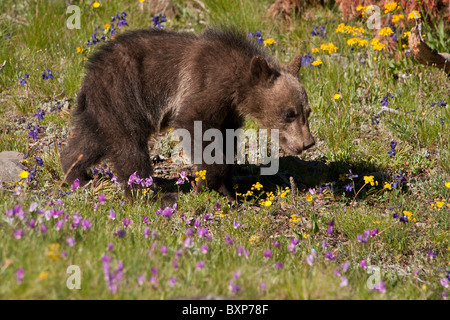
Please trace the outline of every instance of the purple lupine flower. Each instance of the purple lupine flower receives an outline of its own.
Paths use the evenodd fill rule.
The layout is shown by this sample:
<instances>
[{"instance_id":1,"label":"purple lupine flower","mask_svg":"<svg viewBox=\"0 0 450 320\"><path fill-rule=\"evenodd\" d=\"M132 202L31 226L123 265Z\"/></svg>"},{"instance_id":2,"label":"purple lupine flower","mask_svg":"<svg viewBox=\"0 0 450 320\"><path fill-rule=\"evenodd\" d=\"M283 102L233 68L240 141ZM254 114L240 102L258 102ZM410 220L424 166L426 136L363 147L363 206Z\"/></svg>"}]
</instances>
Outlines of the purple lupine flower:
<instances>
[{"instance_id":1,"label":"purple lupine flower","mask_svg":"<svg viewBox=\"0 0 450 320\"><path fill-rule=\"evenodd\" d=\"M164 255L167 253L167 246L162 245L160 248L161 253Z\"/></svg>"},{"instance_id":2,"label":"purple lupine flower","mask_svg":"<svg viewBox=\"0 0 450 320\"><path fill-rule=\"evenodd\" d=\"M77 177L77 180L76 178L70 188L72 192L76 190L79 186L80 188L80 181Z\"/></svg>"},{"instance_id":3,"label":"purple lupine flower","mask_svg":"<svg viewBox=\"0 0 450 320\"><path fill-rule=\"evenodd\" d=\"M350 266L350 262L348 261L346 261L342 266L342 270L345 272L347 272L347 270L348 270Z\"/></svg>"},{"instance_id":4,"label":"purple lupine flower","mask_svg":"<svg viewBox=\"0 0 450 320\"><path fill-rule=\"evenodd\" d=\"M430 256L431 259L433 259L437 258L438 254L437 256L437 253L433 252L429 249L427 251L427 255Z\"/></svg>"},{"instance_id":5,"label":"purple lupine flower","mask_svg":"<svg viewBox=\"0 0 450 320\"><path fill-rule=\"evenodd\" d=\"M38 206L38 203L36 202L32 202L34 203L31 203L29 208L28 211L29 213L30 211L30 213L35 211Z\"/></svg>"},{"instance_id":6,"label":"purple lupine flower","mask_svg":"<svg viewBox=\"0 0 450 320\"><path fill-rule=\"evenodd\" d=\"M169 277L168 284L173 287L174 286L176 285L176 280L177 280L175 276L170 278Z\"/></svg>"},{"instance_id":7,"label":"purple lupine flower","mask_svg":"<svg viewBox=\"0 0 450 320\"><path fill-rule=\"evenodd\" d=\"M156 16L155 16L152 18L153 26L155 29L160 29L164 28L164 25L161 24L167 21L167 20L165 15L160 14Z\"/></svg>"},{"instance_id":8,"label":"purple lupine flower","mask_svg":"<svg viewBox=\"0 0 450 320\"><path fill-rule=\"evenodd\" d=\"M36 220L33 218L32 218L29 223L30 224L28 224L31 229L34 229L36 225Z\"/></svg>"},{"instance_id":9,"label":"purple lupine flower","mask_svg":"<svg viewBox=\"0 0 450 320\"><path fill-rule=\"evenodd\" d=\"M90 222L90 218L86 219L83 219L82 222L82 228L86 230L87 230L91 229L92 225L91 220Z\"/></svg>"},{"instance_id":10,"label":"purple lupine flower","mask_svg":"<svg viewBox=\"0 0 450 320\"><path fill-rule=\"evenodd\" d=\"M45 112L45 111L39 108L38 107L38 111L37 113L33 115L33 117L37 117L37 118L39 122L43 120L44 120Z\"/></svg>"},{"instance_id":11,"label":"purple lupine flower","mask_svg":"<svg viewBox=\"0 0 450 320\"><path fill-rule=\"evenodd\" d=\"M145 276L146 275L143 274L139 275L137 280L139 285L142 286L145 282Z\"/></svg>"},{"instance_id":12,"label":"purple lupine flower","mask_svg":"<svg viewBox=\"0 0 450 320\"><path fill-rule=\"evenodd\" d=\"M202 270L204 267L205 266L205 262L203 261L198 261L196 265L196 269L198 270Z\"/></svg>"},{"instance_id":13,"label":"purple lupine flower","mask_svg":"<svg viewBox=\"0 0 450 320\"><path fill-rule=\"evenodd\" d=\"M58 221L55 226L56 230L59 231L62 227L64 223L64 220L58 220Z\"/></svg>"},{"instance_id":14,"label":"purple lupine flower","mask_svg":"<svg viewBox=\"0 0 450 320\"><path fill-rule=\"evenodd\" d=\"M234 240L228 233L226 236L226 243L229 245L233 244Z\"/></svg>"},{"instance_id":15,"label":"purple lupine flower","mask_svg":"<svg viewBox=\"0 0 450 320\"><path fill-rule=\"evenodd\" d=\"M54 78L52 73L47 67L47 71L44 71L43 75L42 73L42 79L45 80L49 79L53 80Z\"/></svg>"},{"instance_id":16,"label":"purple lupine flower","mask_svg":"<svg viewBox=\"0 0 450 320\"><path fill-rule=\"evenodd\" d=\"M201 224L201 221L197 219L194 221L194 227L199 228Z\"/></svg>"},{"instance_id":17,"label":"purple lupine flower","mask_svg":"<svg viewBox=\"0 0 450 320\"><path fill-rule=\"evenodd\" d=\"M178 179L176 183L177 185L181 185L184 184L184 183L189 181L188 176L187 178L187 173L186 171L182 171L180 174L180 178Z\"/></svg>"},{"instance_id":18,"label":"purple lupine flower","mask_svg":"<svg viewBox=\"0 0 450 320\"><path fill-rule=\"evenodd\" d=\"M106 198L105 194L100 194L99 197L99 202L100 204L104 204L106 202Z\"/></svg>"},{"instance_id":19,"label":"purple lupine flower","mask_svg":"<svg viewBox=\"0 0 450 320\"><path fill-rule=\"evenodd\" d=\"M79 213L75 213L73 216L73 220L72 225L71 223L72 228L76 229L81 223L82 221L82 217Z\"/></svg>"},{"instance_id":20,"label":"purple lupine flower","mask_svg":"<svg viewBox=\"0 0 450 320\"><path fill-rule=\"evenodd\" d=\"M243 226L240 221L237 221L236 223L236 217L233 222L233 226L235 229L240 228Z\"/></svg>"},{"instance_id":21,"label":"purple lupine flower","mask_svg":"<svg viewBox=\"0 0 450 320\"><path fill-rule=\"evenodd\" d=\"M375 236L379 235L378 229L376 228L370 231L370 235L371 237L375 237Z\"/></svg>"},{"instance_id":22,"label":"purple lupine flower","mask_svg":"<svg viewBox=\"0 0 450 320\"><path fill-rule=\"evenodd\" d=\"M328 233L330 236L333 232L334 230L335 219L333 218L328 224L327 222L328 226Z\"/></svg>"},{"instance_id":23,"label":"purple lupine flower","mask_svg":"<svg viewBox=\"0 0 450 320\"><path fill-rule=\"evenodd\" d=\"M389 154L391 158L395 156L396 155L395 150L396 147L398 143L393 141L391 141L390 145L391 151L388 152L388 154Z\"/></svg>"},{"instance_id":24,"label":"purple lupine flower","mask_svg":"<svg viewBox=\"0 0 450 320\"><path fill-rule=\"evenodd\" d=\"M201 251L204 255L205 254L209 251L208 245L206 243L205 245L201 245Z\"/></svg>"},{"instance_id":25,"label":"purple lupine flower","mask_svg":"<svg viewBox=\"0 0 450 320\"><path fill-rule=\"evenodd\" d=\"M113 251L114 247L114 244L111 242L110 241L107 245L107 250L109 251Z\"/></svg>"},{"instance_id":26,"label":"purple lupine flower","mask_svg":"<svg viewBox=\"0 0 450 320\"><path fill-rule=\"evenodd\" d=\"M162 211L161 215L165 217L170 218L174 212L174 208L173 210L171 207L167 207Z\"/></svg>"},{"instance_id":27,"label":"purple lupine flower","mask_svg":"<svg viewBox=\"0 0 450 320\"><path fill-rule=\"evenodd\" d=\"M386 289L385 287L385 283L382 281L380 282L375 284L372 290L378 292L384 293Z\"/></svg>"},{"instance_id":28,"label":"purple lupine flower","mask_svg":"<svg viewBox=\"0 0 450 320\"><path fill-rule=\"evenodd\" d=\"M344 287L348 285L348 281L347 277L343 276L339 279L341 280L340 287L340 288Z\"/></svg>"},{"instance_id":29,"label":"purple lupine flower","mask_svg":"<svg viewBox=\"0 0 450 320\"><path fill-rule=\"evenodd\" d=\"M147 239L149 236L149 227L145 227L147 228L144 228L143 233L144 237Z\"/></svg>"},{"instance_id":30,"label":"purple lupine flower","mask_svg":"<svg viewBox=\"0 0 450 320\"><path fill-rule=\"evenodd\" d=\"M186 248L191 247L193 245L193 241L191 237L187 237L183 242L183 246Z\"/></svg>"},{"instance_id":31,"label":"purple lupine flower","mask_svg":"<svg viewBox=\"0 0 450 320\"><path fill-rule=\"evenodd\" d=\"M124 218L123 220L123 224L124 228L126 228L130 225L132 221L131 218Z\"/></svg>"},{"instance_id":32,"label":"purple lupine flower","mask_svg":"<svg viewBox=\"0 0 450 320\"><path fill-rule=\"evenodd\" d=\"M344 187L346 191L351 192L353 189L353 187L351 183L348 184L344 186Z\"/></svg>"},{"instance_id":33,"label":"purple lupine flower","mask_svg":"<svg viewBox=\"0 0 450 320\"><path fill-rule=\"evenodd\" d=\"M21 239L23 235L23 233L22 229L18 229L14 231L13 234L14 238L19 239Z\"/></svg>"},{"instance_id":34,"label":"purple lupine flower","mask_svg":"<svg viewBox=\"0 0 450 320\"><path fill-rule=\"evenodd\" d=\"M209 231L208 232L208 228L204 227L200 227L202 228L198 228L198 235L199 237L203 237L207 235Z\"/></svg>"},{"instance_id":35,"label":"purple lupine flower","mask_svg":"<svg viewBox=\"0 0 450 320\"><path fill-rule=\"evenodd\" d=\"M336 256L331 252L326 252L324 256L326 256L324 257L330 260L335 260L336 258Z\"/></svg>"},{"instance_id":36,"label":"purple lupine flower","mask_svg":"<svg viewBox=\"0 0 450 320\"><path fill-rule=\"evenodd\" d=\"M203 220L206 221L210 221L214 220L213 216L210 214L204 214L203 216Z\"/></svg>"},{"instance_id":37,"label":"purple lupine flower","mask_svg":"<svg viewBox=\"0 0 450 320\"><path fill-rule=\"evenodd\" d=\"M15 275L16 273L16 281L19 283L17 284L21 284L24 278L25 272L24 268L22 267L18 269L17 268Z\"/></svg>"},{"instance_id":38,"label":"purple lupine flower","mask_svg":"<svg viewBox=\"0 0 450 320\"><path fill-rule=\"evenodd\" d=\"M307 254L306 261L308 264L308 265L312 266L314 261L314 257L313 254L309 254L308 256Z\"/></svg>"},{"instance_id":39,"label":"purple lupine flower","mask_svg":"<svg viewBox=\"0 0 450 320\"><path fill-rule=\"evenodd\" d=\"M267 251L266 249L263 253L266 258L270 258L272 256L272 252L269 248Z\"/></svg>"},{"instance_id":40,"label":"purple lupine flower","mask_svg":"<svg viewBox=\"0 0 450 320\"><path fill-rule=\"evenodd\" d=\"M68 237L66 240L67 245L71 246L70 247L74 246L75 242L75 238L71 237Z\"/></svg>"},{"instance_id":41,"label":"purple lupine flower","mask_svg":"<svg viewBox=\"0 0 450 320\"><path fill-rule=\"evenodd\" d=\"M117 219L116 218L116 213L114 209L113 209L109 210L109 212L108 219L113 220Z\"/></svg>"},{"instance_id":42,"label":"purple lupine flower","mask_svg":"<svg viewBox=\"0 0 450 320\"><path fill-rule=\"evenodd\" d=\"M28 74L24 74L23 77L21 77L19 81L21 86L24 87L27 82L25 79L29 78L29 75Z\"/></svg>"},{"instance_id":43,"label":"purple lupine flower","mask_svg":"<svg viewBox=\"0 0 450 320\"><path fill-rule=\"evenodd\" d=\"M362 259L359 263L362 268L365 269L367 267L367 263L366 259Z\"/></svg>"},{"instance_id":44,"label":"purple lupine flower","mask_svg":"<svg viewBox=\"0 0 450 320\"><path fill-rule=\"evenodd\" d=\"M189 237L193 236L194 232L193 234L193 228L192 227L188 228L185 232L185 235Z\"/></svg>"}]
</instances>

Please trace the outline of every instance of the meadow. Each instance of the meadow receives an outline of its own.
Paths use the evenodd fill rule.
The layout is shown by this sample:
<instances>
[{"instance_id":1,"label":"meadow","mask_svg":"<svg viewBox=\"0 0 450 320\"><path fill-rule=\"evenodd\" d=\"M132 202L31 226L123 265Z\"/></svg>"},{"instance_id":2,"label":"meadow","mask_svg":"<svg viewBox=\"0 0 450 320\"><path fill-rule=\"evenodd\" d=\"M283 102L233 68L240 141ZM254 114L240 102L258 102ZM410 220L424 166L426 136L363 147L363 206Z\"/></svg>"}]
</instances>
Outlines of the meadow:
<instances>
[{"instance_id":1,"label":"meadow","mask_svg":"<svg viewBox=\"0 0 450 320\"><path fill-rule=\"evenodd\" d=\"M386 38L395 37L393 49L374 39L379 31L370 30L364 16L346 21L332 1L306 7L302 13L290 15L290 20L268 17L267 10L274 1L264 0L141 1L137 0L61 1L1 0L0 5L0 67L0 118L0 151L17 151L23 154L23 169L14 181L0 181L0 299L155 299L223 297L234 299L359 299L377 300L416 299L447 300L450 277L450 84L448 76L441 70L419 64L412 58L408 49L408 32L415 23L400 7L390 13L404 16L395 28L382 29ZM164 208L159 201L148 201L151 189L136 190L134 200L125 197L107 162L91 170L96 179L86 187L65 184L58 155L70 136L72 113L85 71L84 62L103 43L128 30L155 28L200 32L209 26L236 26L284 64L300 53L304 55L300 78L308 93L312 111L309 122L317 144L298 157L281 156L279 172L274 176L260 176L257 165L238 165L236 180L237 201L232 203L212 190L193 195L191 182L203 176L192 167L168 158L174 145L167 134L152 142L156 168L154 179L165 178L165 186L172 191L180 191L177 206ZM421 15L428 18L423 31L429 45L441 52L450 48L450 33L444 22L435 20L422 11ZM76 27L75 11L67 11L69 4L79 7L80 25ZM250 118L246 123L246 128L257 128Z\"/></svg>"}]
</instances>

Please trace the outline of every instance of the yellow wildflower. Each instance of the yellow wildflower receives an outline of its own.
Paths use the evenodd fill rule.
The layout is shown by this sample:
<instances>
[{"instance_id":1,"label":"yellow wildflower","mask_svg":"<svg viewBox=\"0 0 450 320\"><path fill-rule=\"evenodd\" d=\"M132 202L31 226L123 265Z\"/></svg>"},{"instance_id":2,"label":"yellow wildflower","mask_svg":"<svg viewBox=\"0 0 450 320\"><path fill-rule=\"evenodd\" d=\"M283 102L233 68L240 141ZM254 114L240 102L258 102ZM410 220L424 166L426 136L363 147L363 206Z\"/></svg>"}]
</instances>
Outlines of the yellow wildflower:
<instances>
[{"instance_id":1,"label":"yellow wildflower","mask_svg":"<svg viewBox=\"0 0 450 320\"><path fill-rule=\"evenodd\" d=\"M104 27L106 30L110 28L112 26L109 24L105 24Z\"/></svg>"},{"instance_id":2,"label":"yellow wildflower","mask_svg":"<svg viewBox=\"0 0 450 320\"><path fill-rule=\"evenodd\" d=\"M392 188L391 184L387 183L386 182L383 188L385 189L392 190Z\"/></svg>"},{"instance_id":3,"label":"yellow wildflower","mask_svg":"<svg viewBox=\"0 0 450 320\"><path fill-rule=\"evenodd\" d=\"M310 194L309 193L306 197L306 199L308 202L312 202L313 198L314 197Z\"/></svg>"},{"instance_id":4,"label":"yellow wildflower","mask_svg":"<svg viewBox=\"0 0 450 320\"><path fill-rule=\"evenodd\" d=\"M334 44L330 42L331 43L325 44L323 44L319 47L324 51L328 51L329 55L330 54L334 52L337 52L338 48Z\"/></svg>"},{"instance_id":5,"label":"yellow wildflower","mask_svg":"<svg viewBox=\"0 0 450 320\"><path fill-rule=\"evenodd\" d=\"M252 243L259 242L260 237L258 236L253 236L249 238L249 242Z\"/></svg>"},{"instance_id":6,"label":"yellow wildflower","mask_svg":"<svg viewBox=\"0 0 450 320\"><path fill-rule=\"evenodd\" d=\"M38 276L39 279L43 280L47 280L49 276L49 272L41 272Z\"/></svg>"},{"instance_id":7,"label":"yellow wildflower","mask_svg":"<svg viewBox=\"0 0 450 320\"><path fill-rule=\"evenodd\" d=\"M18 176L23 179L24 179L28 178L29 174L30 173L24 170L18 175Z\"/></svg>"},{"instance_id":8,"label":"yellow wildflower","mask_svg":"<svg viewBox=\"0 0 450 320\"><path fill-rule=\"evenodd\" d=\"M93 8L99 8L100 7L100 3L96 2L95 2L92 4Z\"/></svg>"},{"instance_id":9,"label":"yellow wildflower","mask_svg":"<svg viewBox=\"0 0 450 320\"><path fill-rule=\"evenodd\" d=\"M263 185L258 182L255 184L253 184L252 188L254 188L259 191L262 187L263 189Z\"/></svg>"},{"instance_id":10,"label":"yellow wildflower","mask_svg":"<svg viewBox=\"0 0 450 320\"><path fill-rule=\"evenodd\" d=\"M333 99L338 100L341 98L341 95L337 93L337 95L336 93L333 97Z\"/></svg>"},{"instance_id":11,"label":"yellow wildflower","mask_svg":"<svg viewBox=\"0 0 450 320\"><path fill-rule=\"evenodd\" d=\"M407 215L408 221L409 221L413 220L411 219L412 215L412 213L408 211L403 211L403 213L406 217Z\"/></svg>"},{"instance_id":12,"label":"yellow wildflower","mask_svg":"<svg viewBox=\"0 0 450 320\"><path fill-rule=\"evenodd\" d=\"M272 201L268 200L267 199L264 203L264 206L268 207L272 205Z\"/></svg>"},{"instance_id":13,"label":"yellow wildflower","mask_svg":"<svg viewBox=\"0 0 450 320\"><path fill-rule=\"evenodd\" d=\"M409 30L408 32L404 32L403 37L404 38L408 37L409 38L410 37L410 33L411 33Z\"/></svg>"},{"instance_id":14,"label":"yellow wildflower","mask_svg":"<svg viewBox=\"0 0 450 320\"><path fill-rule=\"evenodd\" d=\"M447 188L450 188L450 182L448 182L445 184Z\"/></svg>"},{"instance_id":15,"label":"yellow wildflower","mask_svg":"<svg viewBox=\"0 0 450 320\"><path fill-rule=\"evenodd\" d=\"M409 20L414 19L415 19L415 15L417 15L419 19L420 18L421 18L420 12L419 12L416 10L413 11L408 14L408 18Z\"/></svg>"},{"instance_id":16,"label":"yellow wildflower","mask_svg":"<svg viewBox=\"0 0 450 320\"><path fill-rule=\"evenodd\" d=\"M319 49L318 48L315 48L311 49L311 52L314 53L318 53L319 51Z\"/></svg>"},{"instance_id":17,"label":"yellow wildflower","mask_svg":"<svg viewBox=\"0 0 450 320\"><path fill-rule=\"evenodd\" d=\"M270 38L266 39L264 42L264 46L271 45L277 42L274 41L274 39Z\"/></svg>"},{"instance_id":18,"label":"yellow wildflower","mask_svg":"<svg viewBox=\"0 0 450 320\"><path fill-rule=\"evenodd\" d=\"M391 36L389 35L393 34L393 32L391 28L389 27L385 27L383 28L379 31L379 33L380 35L385 36Z\"/></svg>"},{"instance_id":19,"label":"yellow wildflower","mask_svg":"<svg viewBox=\"0 0 450 320\"><path fill-rule=\"evenodd\" d=\"M356 38L352 38L348 40L347 39L347 44L350 46L356 45L359 41L360 40Z\"/></svg>"},{"instance_id":20,"label":"yellow wildflower","mask_svg":"<svg viewBox=\"0 0 450 320\"><path fill-rule=\"evenodd\" d=\"M369 44L367 40L361 39L363 40L359 40L358 45L360 46L364 46L362 47L367 46L369 45Z\"/></svg>"},{"instance_id":21,"label":"yellow wildflower","mask_svg":"<svg viewBox=\"0 0 450 320\"><path fill-rule=\"evenodd\" d=\"M396 14L398 15L393 15L392 20L393 24L394 23L400 22L399 21L404 19L404 15L400 14Z\"/></svg>"},{"instance_id":22,"label":"yellow wildflower","mask_svg":"<svg viewBox=\"0 0 450 320\"><path fill-rule=\"evenodd\" d=\"M313 66L318 66L322 64L322 61L319 59L311 63Z\"/></svg>"},{"instance_id":23,"label":"yellow wildflower","mask_svg":"<svg viewBox=\"0 0 450 320\"><path fill-rule=\"evenodd\" d=\"M308 239L310 235L311 234L304 234L303 237L304 239Z\"/></svg>"},{"instance_id":24,"label":"yellow wildflower","mask_svg":"<svg viewBox=\"0 0 450 320\"><path fill-rule=\"evenodd\" d=\"M396 2L390 2L392 3L388 3L384 5L384 7L386 10L384 12L385 14L389 12L391 12L397 9L398 6Z\"/></svg>"}]
</instances>

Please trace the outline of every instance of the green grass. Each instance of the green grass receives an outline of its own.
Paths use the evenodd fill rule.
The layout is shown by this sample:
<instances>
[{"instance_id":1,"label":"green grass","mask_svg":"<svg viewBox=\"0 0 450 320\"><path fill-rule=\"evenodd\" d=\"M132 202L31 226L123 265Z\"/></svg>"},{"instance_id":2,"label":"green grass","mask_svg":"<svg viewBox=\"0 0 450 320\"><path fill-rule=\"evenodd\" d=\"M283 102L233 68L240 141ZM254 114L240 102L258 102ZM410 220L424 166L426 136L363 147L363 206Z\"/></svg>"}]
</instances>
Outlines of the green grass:
<instances>
[{"instance_id":1,"label":"green grass","mask_svg":"<svg viewBox=\"0 0 450 320\"><path fill-rule=\"evenodd\" d=\"M247 179L238 182L238 193L245 194L257 180L264 188L231 204L214 192L204 191L194 196L188 184L182 186L177 209L171 218L157 216L160 202L149 201L141 193L134 202L124 197L122 192L109 178L101 178L99 186L69 192L59 162L60 147L68 139L71 119L70 110L76 106L76 95L83 79L85 58L97 47L91 47L86 54L76 54L76 48L85 45L95 27L110 23L112 15L126 10L129 29L148 28L154 15L147 1L142 5L137 1L100 1L102 5L95 10L86 1L74 1L81 9L81 29L65 29L66 9L63 1L18 1L6 0L0 6L5 18L0 19L0 63L8 62L0 74L0 150L14 150L30 154L23 164L32 172L38 155L45 162L32 181L0 182L0 299L163 299L213 294L242 299L439 299L444 289L440 282L449 266L450 198L450 159L449 144L450 106L429 106L433 102L450 102L448 79L442 72L418 64L398 49L397 58L369 47L352 49L345 43L353 36L334 32L342 19L337 9L330 6L310 8L302 17L294 16L289 25L280 19L267 18L266 13L272 1L239 1L205 0L201 2L173 1L176 15L167 10L166 28L199 32L207 26L233 25L248 33L261 29L264 39L272 38L277 42L268 49L284 64L298 53L305 54L325 43L333 42L348 60L347 67L333 60L322 49L315 56L324 62L318 68L302 67L300 77L308 93L313 112L310 118L310 127L316 139L316 147L300 156L302 163L292 158L282 159L279 176L258 177L254 166L238 169ZM110 291L104 278L102 259L105 254L110 256L113 270L121 260L125 268L116 293ZM381 269L380 278L386 285L385 293L369 291L367 284L370 275L360 264L362 260ZM437 22L437 28L424 30L431 45L442 51L448 48L449 32ZM66 285L69 265L78 265L82 273L81 290L69 290ZM17 205L27 211L32 202L38 202L37 211L27 214L25 219L7 217L6 213ZM29 136L27 126L39 124L35 114L41 107L46 113L36 142ZM93 225L89 230L70 227L77 213ZM393 94L388 107L399 112L378 114L383 96ZM383 189L384 183L393 183L403 169L407 180L393 190ZM366 230L377 228L380 234L361 244L356 238ZM211 236L210 241L198 235L194 220L200 220ZM401 215L403 211L411 212L414 220L404 224L392 217L394 213ZM318 24L326 27L327 39L309 34ZM170 144L165 137L155 146L164 154L169 154ZM291 175L299 187L281 196ZM132 220L123 238L114 235L123 227L124 217ZM174 190L180 168L169 174L168 184ZM275 195L269 206L260 204L270 190ZM395 157L389 157L390 141L398 142ZM379 185L364 184L363 176L374 176ZM55 80L42 80L41 75L49 67ZM22 267L26 271L23 281L18 283L15 272ZM64 211L59 219L45 217L55 209ZM347 260L350 264L349 270L334 275ZM229 290L230 280L242 288L235 293ZM362 20L344 22L353 26L366 26ZM27 86L22 87L18 79L28 73ZM219 201L224 216L217 216L214 207ZM55 224L67 214L67 220L58 231ZM288 249L293 238L300 239L293 252ZM351 170L358 178L339 180ZM357 54L367 54L366 63L358 63ZM51 260L50 244L60 244ZM308 188L316 188L311 201L307 201ZM335 219L334 233L328 234L328 224ZM257 124L249 118L245 128L257 128ZM306 258L315 251L314 263L310 266ZM19 228L25 232L19 240L13 236ZM99 194L106 194L106 203L98 204ZM109 210L116 211L116 220L108 219ZM59 110L49 111L59 103L67 106ZM75 238L75 246L69 246L65 239ZM341 287L342 275L348 279L348 285ZM152 282L152 268L157 268L156 280ZM48 272L48 279L39 279L41 272ZM321 194L317 188L333 185ZM141 274L146 279L141 286L137 281ZM37 222L34 229L29 227L32 217ZM204 254L200 247L206 243L209 250ZM370 42L372 35L368 32L362 37ZM273 254L267 259L263 252L269 249ZM331 252L336 257L332 260L323 256ZM202 260L205 268L198 270L196 266ZM175 285L168 285L171 277L176 277ZM344 188L348 183L354 187L350 192ZM115 249L108 251L108 243L113 243ZM248 255L237 251L243 246ZM165 255L161 251L162 246L168 247ZM235 221L244 226L235 229ZM427 251L437 254L433 260ZM339 92L342 99L332 99ZM203 220L208 213L213 220ZM148 227L150 236L143 236ZM186 247L189 236L193 242Z\"/></svg>"}]
</instances>

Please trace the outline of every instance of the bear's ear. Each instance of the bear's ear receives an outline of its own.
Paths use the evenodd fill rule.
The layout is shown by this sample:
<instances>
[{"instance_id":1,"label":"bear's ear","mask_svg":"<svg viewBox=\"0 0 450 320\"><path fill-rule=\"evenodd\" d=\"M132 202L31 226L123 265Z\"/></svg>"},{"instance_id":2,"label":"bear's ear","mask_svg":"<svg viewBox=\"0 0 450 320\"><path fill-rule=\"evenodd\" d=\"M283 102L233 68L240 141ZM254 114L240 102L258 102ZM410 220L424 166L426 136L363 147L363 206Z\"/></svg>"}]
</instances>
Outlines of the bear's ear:
<instances>
[{"instance_id":1,"label":"bear's ear","mask_svg":"<svg viewBox=\"0 0 450 320\"><path fill-rule=\"evenodd\" d=\"M301 55L297 55L286 67L289 73L297 77L301 67L302 63L302 57Z\"/></svg>"},{"instance_id":2,"label":"bear's ear","mask_svg":"<svg viewBox=\"0 0 450 320\"><path fill-rule=\"evenodd\" d=\"M258 83L262 81L267 82L271 82L273 78L274 74L274 72L270 67L267 62L266 59L261 56L254 56L251 61L250 66L251 75L252 79L255 84Z\"/></svg>"}]
</instances>

